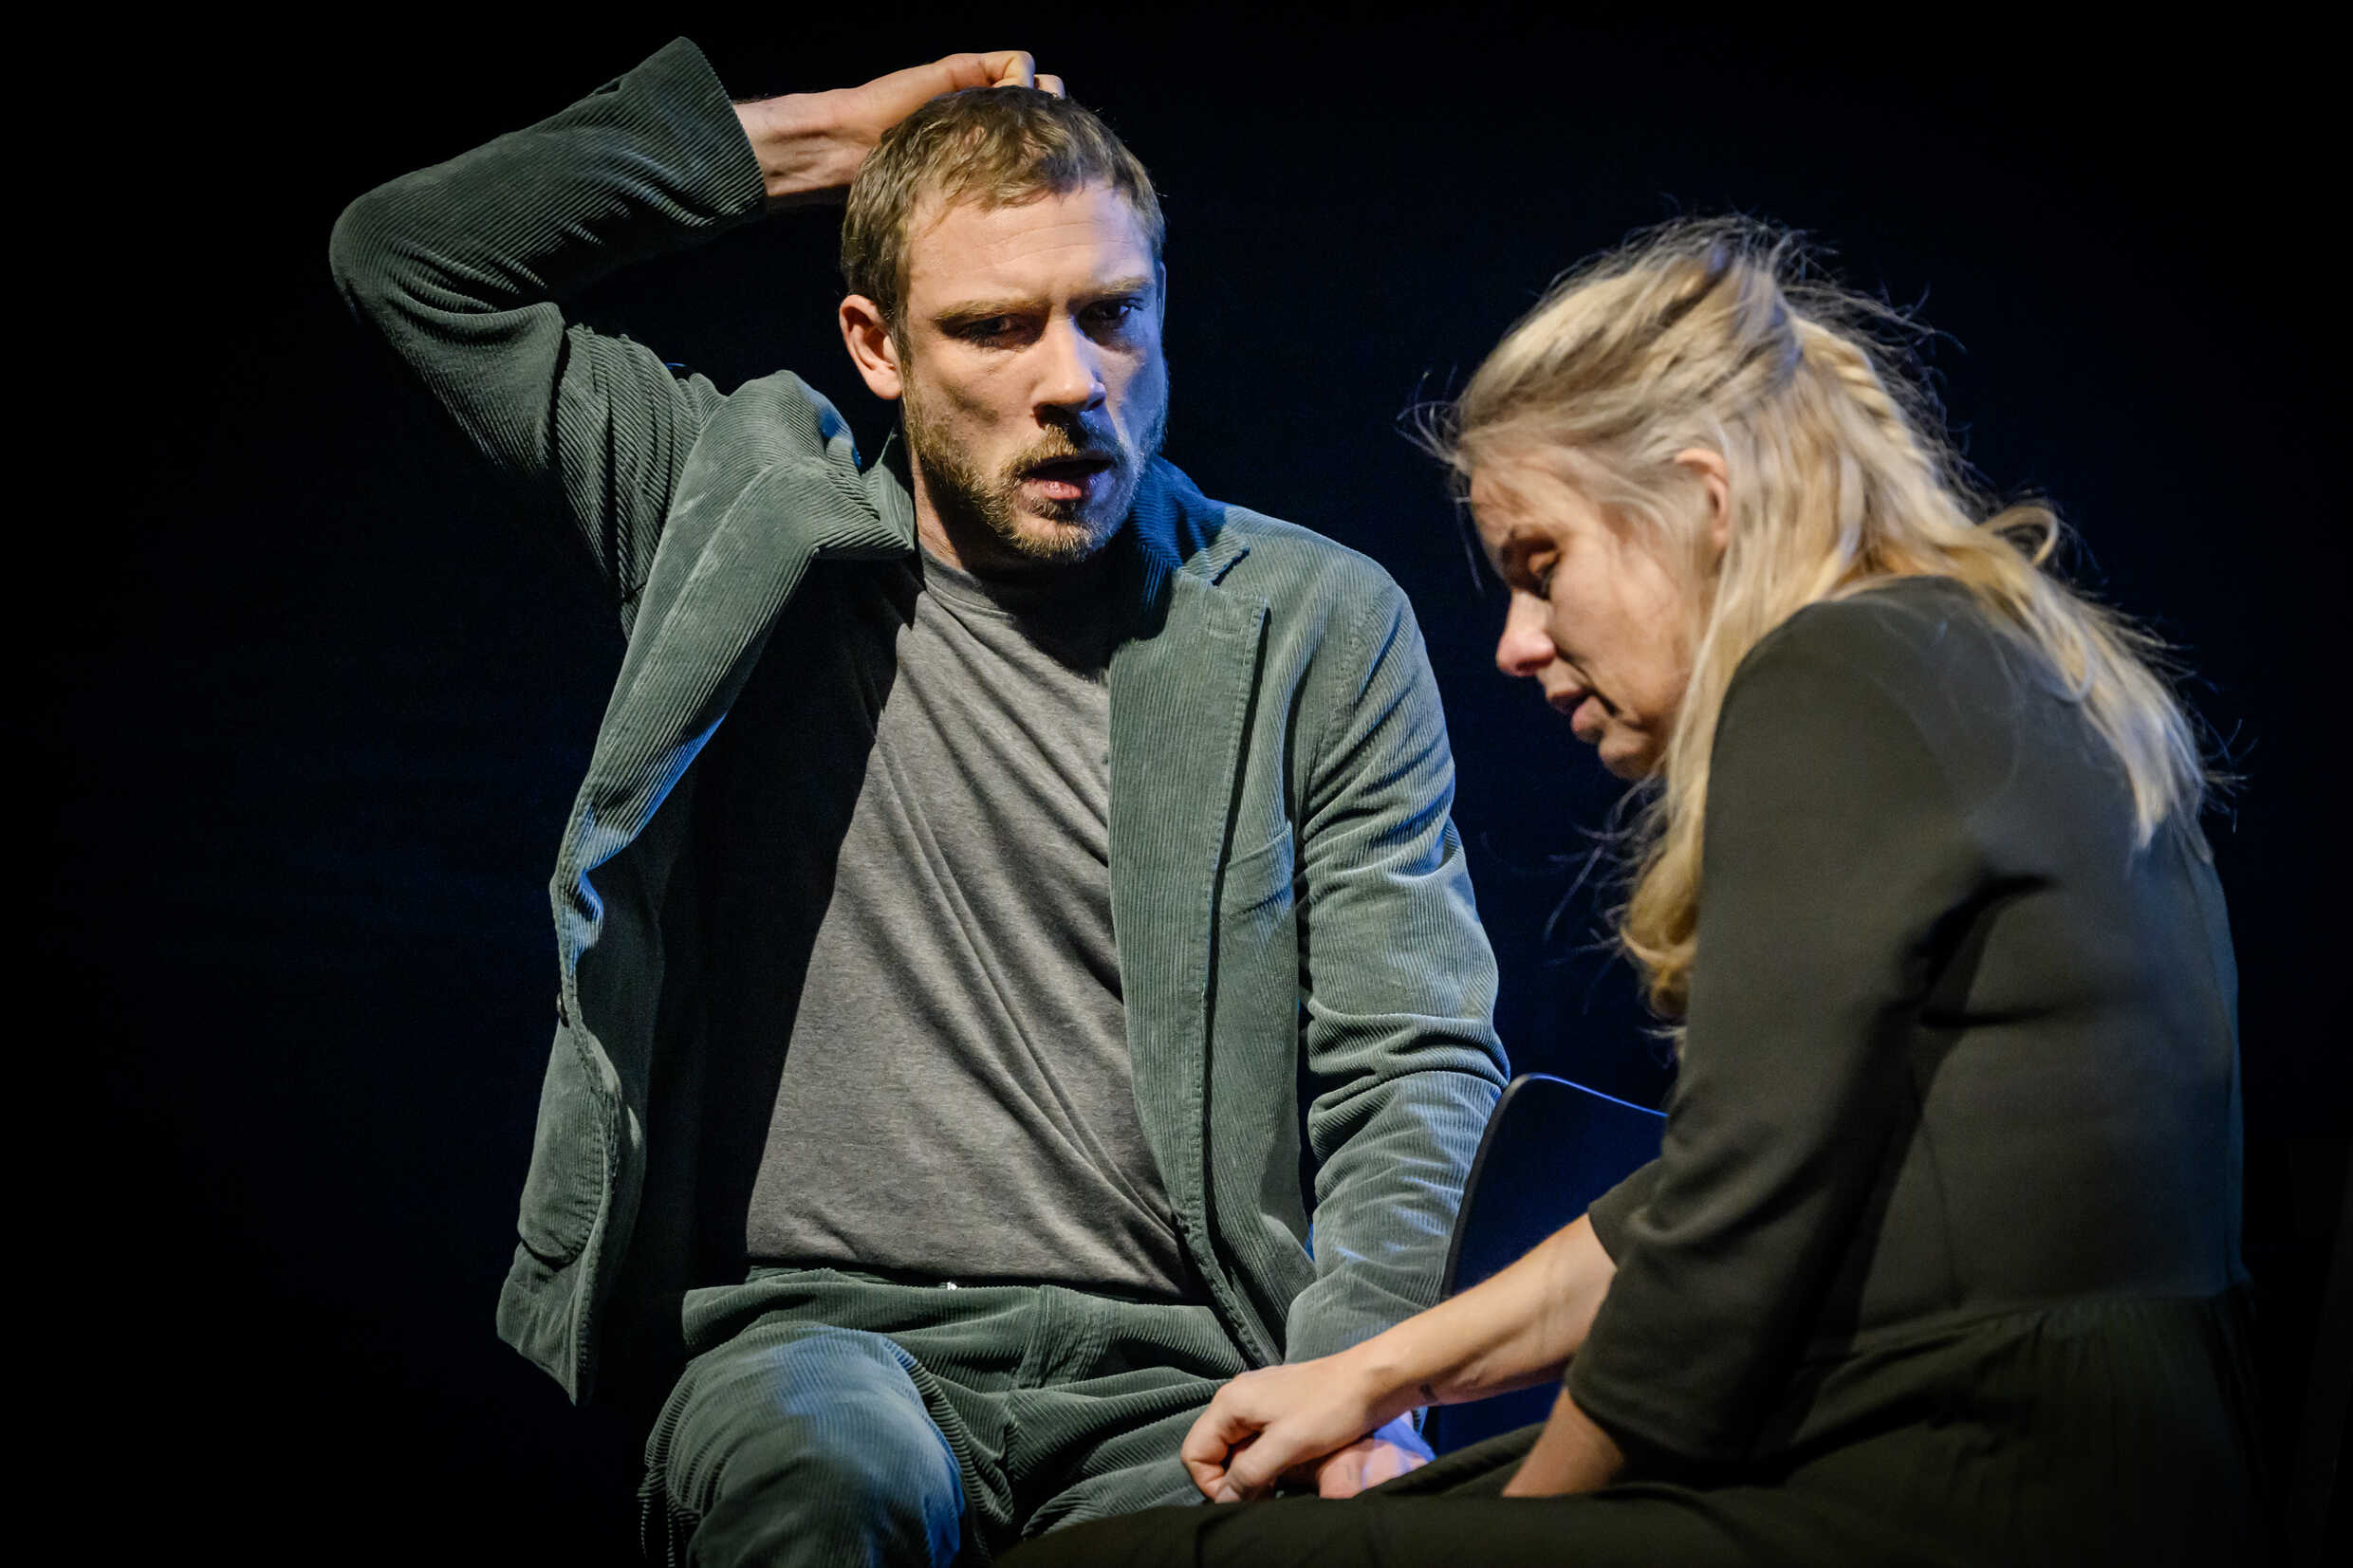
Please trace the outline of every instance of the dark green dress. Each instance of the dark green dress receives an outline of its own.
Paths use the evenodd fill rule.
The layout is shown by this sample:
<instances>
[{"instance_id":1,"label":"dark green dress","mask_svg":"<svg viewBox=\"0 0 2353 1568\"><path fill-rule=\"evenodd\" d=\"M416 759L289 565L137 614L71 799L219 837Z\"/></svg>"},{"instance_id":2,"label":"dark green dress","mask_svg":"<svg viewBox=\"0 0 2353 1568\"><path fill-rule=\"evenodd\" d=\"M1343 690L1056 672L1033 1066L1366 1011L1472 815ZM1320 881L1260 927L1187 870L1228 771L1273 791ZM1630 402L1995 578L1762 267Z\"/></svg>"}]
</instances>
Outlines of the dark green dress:
<instances>
[{"instance_id":1,"label":"dark green dress","mask_svg":"<svg viewBox=\"0 0 2353 1568\"><path fill-rule=\"evenodd\" d=\"M1286 1501L1144 1516L1049 1543L1107 1561L1511 1563L2259 1561L2238 1229L2240 1161L2234 969L2219 889L2196 827L2177 821L2137 847L2129 785L2083 714L1955 581L1911 578L1802 611L1753 649L1728 692L1711 761L1697 952L1684 1052L1660 1158L1594 1206L1593 1223L1619 1269L1568 1387L1630 1455L1626 1482L1585 1497L1523 1502L1492 1498L1532 1434L1497 1439L1347 1503Z\"/></svg>"}]
</instances>

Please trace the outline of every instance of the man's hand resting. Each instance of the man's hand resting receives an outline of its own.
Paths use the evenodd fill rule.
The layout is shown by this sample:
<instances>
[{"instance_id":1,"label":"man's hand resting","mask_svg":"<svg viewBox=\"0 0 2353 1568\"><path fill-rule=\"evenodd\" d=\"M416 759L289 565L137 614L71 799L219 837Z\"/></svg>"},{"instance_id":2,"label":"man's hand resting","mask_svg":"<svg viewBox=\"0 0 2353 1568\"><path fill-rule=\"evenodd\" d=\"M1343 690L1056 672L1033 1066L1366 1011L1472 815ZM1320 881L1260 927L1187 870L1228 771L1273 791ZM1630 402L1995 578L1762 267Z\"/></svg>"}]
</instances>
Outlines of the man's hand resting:
<instances>
[{"instance_id":1,"label":"man's hand resting","mask_svg":"<svg viewBox=\"0 0 2353 1568\"><path fill-rule=\"evenodd\" d=\"M1381 1409L1389 1398L1345 1353L1313 1361L1265 1368L1244 1374L1224 1385L1180 1446L1180 1455L1197 1488L1214 1503L1259 1498L1282 1482L1314 1480L1323 1497L1344 1497L1417 1467L1431 1457L1401 1411Z\"/></svg>"},{"instance_id":2,"label":"man's hand resting","mask_svg":"<svg viewBox=\"0 0 2353 1568\"><path fill-rule=\"evenodd\" d=\"M1314 1467L1319 1497L1341 1500L1421 1467L1430 1461L1434 1452L1415 1430L1410 1416L1399 1416L1364 1437L1320 1461Z\"/></svg>"},{"instance_id":3,"label":"man's hand resting","mask_svg":"<svg viewBox=\"0 0 2353 1568\"><path fill-rule=\"evenodd\" d=\"M737 114L762 168L768 196L771 204L841 194L847 189L863 160L887 130L931 99L969 88L1024 85L1063 96L1060 77L1039 74L1028 51L1007 50L958 54L880 77L858 87L787 96L736 104Z\"/></svg>"}]
</instances>

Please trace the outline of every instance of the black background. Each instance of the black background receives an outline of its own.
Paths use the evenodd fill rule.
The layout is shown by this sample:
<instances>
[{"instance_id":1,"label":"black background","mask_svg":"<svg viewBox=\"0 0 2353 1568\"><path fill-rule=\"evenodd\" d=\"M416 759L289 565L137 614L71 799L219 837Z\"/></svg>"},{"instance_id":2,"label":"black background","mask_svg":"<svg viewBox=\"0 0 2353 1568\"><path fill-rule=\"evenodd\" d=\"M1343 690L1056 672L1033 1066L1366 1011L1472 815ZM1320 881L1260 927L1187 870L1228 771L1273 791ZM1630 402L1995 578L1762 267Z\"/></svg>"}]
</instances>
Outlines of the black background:
<instances>
[{"instance_id":1,"label":"black background","mask_svg":"<svg viewBox=\"0 0 2353 1568\"><path fill-rule=\"evenodd\" d=\"M902 8L826 22L385 20L366 38L191 32L114 45L137 91L87 102L114 200L66 285L103 303L83 420L113 431L90 489L34 520L33 703L12 717L55 798L30 989L64 1000L39 1051L87 1064L100 1079L55 1126L27 1094L28 1144L67 1151L36 1163L31 1212L65 1231L17 1281L51 1327L37 1359L100 1539L122 1547L234 1531L262 1558L629 1552L634 1438L611 1416L576 1411L491 1334L549 1026L554 974L545 879L621 644L556 547L515 531L495 492L343 311L324 265L333 217L361 190L559 108L685 30L738 96L843 84L957 47L1029 46L1155 170L1170 220L1171 455L1210 492L1306 523L1376 557L1414 599L1448 707L1460 775L1457 818L1505 976L1501 1022L1516 1063L1656 1100L1666 1074L1598 926L1603 878L1570 889L1619 791L1535 698L1491 666L1501 599L1474 581L1437 472L1398 434L1401 411L1459 382L1557 269L1674 212L1750 212L1809 231L1849 282L1920 311L1930 365L1970 457L2001 491L2052 496L2081 533L2071 569L2186 652L2194 699L2244 781L2211 821L2242 964L2252 1260L2276 1299L2275 1416L2286 1425L2349 1122L2333 866L2344 563L2342 251L2321 237L2343 185L2307 115L2328 83L2296 48L2211 36L2085 36L1914 16L1905 38L1593 22L1468 6L1379 28L1280 12L1150 14L971 7L947 20ZM871 453L887 426L833 336L832 220L802 213L611 280L580 308L730 385L787 364L834 396Z\"/></svg>"}]
</instances>

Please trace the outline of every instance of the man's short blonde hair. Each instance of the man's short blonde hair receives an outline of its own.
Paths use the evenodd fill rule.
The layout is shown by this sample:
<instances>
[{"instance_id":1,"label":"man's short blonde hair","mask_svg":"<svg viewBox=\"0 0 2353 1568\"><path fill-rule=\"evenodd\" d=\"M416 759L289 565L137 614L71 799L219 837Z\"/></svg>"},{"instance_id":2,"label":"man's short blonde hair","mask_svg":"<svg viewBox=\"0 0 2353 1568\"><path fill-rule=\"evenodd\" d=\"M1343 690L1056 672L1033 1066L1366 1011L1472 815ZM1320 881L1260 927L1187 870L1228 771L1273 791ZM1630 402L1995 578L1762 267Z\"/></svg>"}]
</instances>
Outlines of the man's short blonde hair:
<instances>
[{"instance_id":1,"label":"man's short blonde hair","mask_svg":"<svg viewBox=\"0 0 2353 1568\"><path fill-rule=\"evenodd\" d=\"M901 336L908 279L910 232L918 208L929 198L995 207L1017 205L1095 184L1108 185L1126 200L1140 224L1156 265L1160 257L1165 226L1156 191L1144 167L1095 114L1063 98L1028 87L1000 86L961 91L931 101L887 132L862 166L850 189L842 235L841 267L847 291L873 299L895 336Z\"/></svg>"}]
</instances>

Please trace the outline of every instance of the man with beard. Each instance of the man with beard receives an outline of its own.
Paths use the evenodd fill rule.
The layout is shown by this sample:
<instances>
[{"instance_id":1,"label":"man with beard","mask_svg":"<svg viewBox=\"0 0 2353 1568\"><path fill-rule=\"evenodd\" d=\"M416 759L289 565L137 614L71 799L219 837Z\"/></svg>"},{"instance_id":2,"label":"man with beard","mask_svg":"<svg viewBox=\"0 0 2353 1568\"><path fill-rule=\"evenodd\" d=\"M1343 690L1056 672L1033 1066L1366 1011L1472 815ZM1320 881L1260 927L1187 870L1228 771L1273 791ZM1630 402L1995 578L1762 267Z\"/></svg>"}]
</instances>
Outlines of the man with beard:
<instances>
[{"instance_id":1,"label":"man with beard","mask_svg":"<svg viewBox=\"0 0 2353 1568\"><path fill-rule=\"evenodd\" d=\"M1494 977L1450 821L1451 760L1424 652L1400 594L1374 565L1301 529L1208 500L1157 453L1166 408L1160 210L1134 156L1019 53L957 56L847 90L736 104L683 40L555 118L360 198L339 223L332 254L343 291L479 448L586 549L629 640L554 876L560 1005L500 1333L573 1393L618 1399L650 1415L643 1545L675 1561L941 1562L1074 1521L1192 1497L1176 1447L1219 1381L1251 1366L1336 1352L1431 1302L1466 1167L1505 1070L1490 1020ZM865 384L903 408L903 436L864 470L833 407L784 373L732 393L564 318L558 300L602 270L847 186L841 333ZM1336 1496L1415 1464L1418 1440L1401 1423L1301 1478Z\"/></svg>"}]
</instances>

